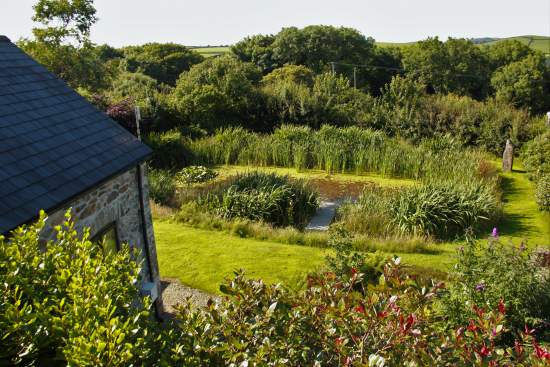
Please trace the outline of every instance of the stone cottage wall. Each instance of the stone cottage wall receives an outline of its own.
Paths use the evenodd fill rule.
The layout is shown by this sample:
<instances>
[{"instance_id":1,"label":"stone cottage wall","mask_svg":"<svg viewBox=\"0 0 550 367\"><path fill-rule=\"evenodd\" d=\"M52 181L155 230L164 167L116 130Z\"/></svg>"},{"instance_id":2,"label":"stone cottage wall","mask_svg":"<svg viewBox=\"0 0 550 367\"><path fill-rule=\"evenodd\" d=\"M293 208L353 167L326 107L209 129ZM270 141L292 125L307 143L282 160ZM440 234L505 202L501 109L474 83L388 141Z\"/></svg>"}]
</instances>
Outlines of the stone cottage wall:
<instances>
[{"instance_id":1,"label":"stone cottage wall","mask_svg":"<svg viewBox=\"0 0 550 367\"><path fill-rule=\"evenodd\" d=\"M85 227L90 227L90 233L92 237L109 225L115 223L120 244L126 243L133 247L141 249L138 261L142 263L142 276L144 281L156 283L160 302L160 280L157 257L151 214L148 199L148 186L145 163L142 167L142 188L144 200L145 222L145 229L142 228L142 223L137 173L137 166L115 177L95 188L83 194L64 207L52 213L48 213L48 217L42 236L44 240L55 239L55 232L52 228L63 222L65 212L71 207L72 217L75 221L75 228L81 233ZM143 234L144 229L149 243L149 262L146 257L146 245Z\"/></svg>"}]
</instances>

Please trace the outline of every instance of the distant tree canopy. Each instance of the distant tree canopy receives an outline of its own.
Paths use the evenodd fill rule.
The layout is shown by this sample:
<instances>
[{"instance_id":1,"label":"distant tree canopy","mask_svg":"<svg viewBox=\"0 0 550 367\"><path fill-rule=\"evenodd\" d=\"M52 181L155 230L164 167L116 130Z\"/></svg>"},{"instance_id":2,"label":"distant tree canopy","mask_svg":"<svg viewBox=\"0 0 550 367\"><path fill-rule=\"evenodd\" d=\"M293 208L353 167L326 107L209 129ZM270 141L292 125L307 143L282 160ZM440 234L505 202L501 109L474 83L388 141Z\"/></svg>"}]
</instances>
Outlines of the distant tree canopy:
<instances>
[{"instance_id":1,"label":"distant tree canopy","mask_svg":"<svg viewBox=\"0 0 550 367\"><path fill-rule=\"evenodd\" d=\"M496 70L491 80L491 84L495 91L496 98L504 102L509 103L516 107L522 107L529 108L535 111L541 111L546 107L550 106L550 97L548 93L548 69L545 64L545 60L539 55L530 55L530 56L506 65Z\"/></svg>"},{"instance_id":2,"label":"distant tree canopy","mask_svg":"<svg viewBox=\"0 0 550 367\"><path fill-rule=\"evenodd\" d=\"M253 124L256 120L256 116L259 96L256 88L261 78L261 72L254 64L243 62L231 56L227 55L222 57L210 58L199 64L192 66L190 70L182 73L171 96L171 103L181 118L188 124L197 124L208 130L212 130L219 126L230 124Z\"/></svg>"},{"instance_id":3,"label":"distant tree canopy","mask_svg":"<svg viewBox=\"0 0 550 367\"><path fill-rule=\"evenodd\" d=\"M153 78L159 82L174 86L178 78L182 72L189 70L191 66L201 62L205 59L196 52L191 50L184 46L172 43L150 43L139 46L131 46L123 48L121 51L124 56L124 64L127 71L132 72L140 72Z\"/></svg>"},{"instance_id":4,"label":"distant tree canopy","mask_svg":"<svg viewBox=\"0 0 550 367\"><path fill-rule=\"evenodd\" d=\"M418 80L436 93L456 93L462 95L467 95L481 99L487 95L488 71L481 49L476 46L471 42L463 39L450 39L446 42L442 42L437 37L418 42L405 50L403 57L403 64L407 75Z\"/></svg>"},{"instance_id":5,"label":"distant tree canopy","mask_svg":"<svg viewBox=\"0 0 550 367\"><path fill-rule=\"evenodd\" d=\"M258 35L246 38L234 45L231 50L240 60L255 63L266 74L276 69L289 64L306 66L316 73L321 73L332 70L332 62L337 72L351 79L356 67L355 76L359 86L364 86L367 91L377 93L382 85L389 81L397 71L391 69L400 68L400 62L393 51L377 49L372 38L366 37L353 28L313 25L301 29L294 27L283 28L277 35ZM383 66L389 69L372 68L372 66Z\"/></svg>"}]
</instances>

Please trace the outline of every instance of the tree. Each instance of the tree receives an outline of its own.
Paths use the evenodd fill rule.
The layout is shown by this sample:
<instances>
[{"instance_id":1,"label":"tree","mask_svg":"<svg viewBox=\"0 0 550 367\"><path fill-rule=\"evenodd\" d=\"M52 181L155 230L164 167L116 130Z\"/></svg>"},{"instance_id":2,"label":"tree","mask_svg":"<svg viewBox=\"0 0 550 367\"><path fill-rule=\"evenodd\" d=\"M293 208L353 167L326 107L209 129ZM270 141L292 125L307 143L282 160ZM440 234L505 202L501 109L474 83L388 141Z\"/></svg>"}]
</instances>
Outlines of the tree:
<instances>
[{"instance_id":1,"label":"tree","mask_svg":"<svg viewBox=\"0 0 550 367\"><path fill-rule=\"evenodd\" d=\"M241 60L247 62L251 62L257 65L261 69L263 73L267 73L273 70L276 66L275 62L273 59L272 45L275 37L271 35L254 35L256 36L247 37L234 45L231 48L232 53L236 55Z\"/></svg>"},{"instance_id":2,"label":"tree","mask_svg":"<svg viewBox=\"0 0 550 367\"><path fill-rule=\"evenodd\" d=\"M484 52L493 71L504 66L521 60L536 53L527 45L515 40L504 40L492 45L484 47Z\"/></svg>"},{"instance_id":3,"label":"tree","mask_svg":"<svg viewBox=\"0 0 550 367\"><path fill-rule=\"evenodd\" d=\"M436 37L425 40L408 47L404 53L403 64L407 75L418 80L436 93L455 93L461 95L468 95L479 99L484 98L488 90L488 70L481 50L470 41L462 39L450 39L446 42L442 42Z\"/></svg>"},{"instance_id":4,"label":"tree","mask_svg":"<svg viewBox=\"0 0 550 367\"><path fill-rule=\"evenodd\" d=\"M35 40L22 40L17 43L20 48L58 77L74 88L83 88L90 91L96 91L107 87L111 74L108 69L95 52L91 44L87 43L80 47L67 44L56 45Z\"/></svg>"},{"instance_id":5,"label":"tree","mask_svg":"<svg viewBox=\"0 0 550 367\"><path fill-rule=\"evenodd\" d=\"M202 62L204 59L200 54L182 45L171 43L150 43L140 46L132 46L121 49L125 57L124 61L126 69L130 72L140 72L153 78L159 82L174 86L178 78L182 72L189 70L191 66Z\"/></svg>"},{"instance_id":6,"label":"tree","mask_svg":"<svg viewBox=\"0 0 550 367\"><path fill-rule=\"evenodd\" d=\"M262 82L264 84L270 84L275 83L288 82L300 84L303 84L310 87L313 83L314 78L314 74L312 70L304 66L298 65L286 65L286 66L276 69L267 75L263 77Z\"/></svg>"},{"instance_id":7,"label":"tree","mask_svg":"<svg viewBox=\"0 0 550 367\"><path fill-rule=\"evenodd\" d=\"M35 13L32 19L43 24L44 28L33 28L34 40L22 40L18 44L22 49L49 70L65 81L73 88L81 87L93 91L105 87L108 79L109 73L102 63L89 40L89 33L92 26L97 20L92 0L39 0L33 8Z\"/></svg>"},{"instance_id":8,"label":"tree","mask_svg":"<svg viewBox=\"0 0 550 367\"><path fill-rule=\"evenodd\" d=\"M545 74L547 70L545 65L545 61L541 55L532 55L523 59L504 66L496 71L491 78L491 84L495 92L496 99L513 105L522 108L528 108L534 112L542 112L549 104L549 98L545 91Z\"/></svg>"},{"instance_id":9,"label":"tree","mask_svg":"<svg viewBox=\"0 0 550 367\"><path fill-rule=\"evenodd\" d=\"M200 64L192 66L190 70L182 73L171 96L171 103L173 107L179 114L182 120L189 124L197 124L201 127L212 130L225 125L247 123L252 127L261 120L257 116L261 111L261 104L258 86L261 76L261 72L255 65L241 61L232 56L228 55L223 57L210 58Z\"/></svg>"},{"instance_id":10,"label":"tree","mask_svg":"<svg viewBox=\"0 0 550 367\"><path fill-rule=\"evenodd\" d=\"M38 41L41 42L59 45L68 38L73 38L79 43L83 43L88 40L90 29L97 20L95 7L93 5L93 0L38 0L37 4L33 6L34 12L33 21L39 22L43 24L45 28L34 28L33 33Z\"/></svg>"}]
</instances>

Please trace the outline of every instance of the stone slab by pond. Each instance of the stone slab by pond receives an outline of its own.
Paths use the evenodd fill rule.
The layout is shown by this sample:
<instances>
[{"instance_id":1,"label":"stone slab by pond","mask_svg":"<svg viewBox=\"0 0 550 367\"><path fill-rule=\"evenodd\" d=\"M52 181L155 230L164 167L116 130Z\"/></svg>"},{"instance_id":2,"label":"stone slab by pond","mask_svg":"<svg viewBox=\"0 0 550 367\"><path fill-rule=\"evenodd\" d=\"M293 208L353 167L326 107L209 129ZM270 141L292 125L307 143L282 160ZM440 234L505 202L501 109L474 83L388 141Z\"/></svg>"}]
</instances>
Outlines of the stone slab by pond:
<instances>
[{"instance_id":1,"label":"stone slab by pond","mask_svg":"<svg viewBox=\"0 0 550 367\"><path fill-rule=\"evenodd\" d=\"M313 231L327 231L335 216L337 208L341 205L341 201L325 201L321 203L317 212L305 229Z\"/></svg>"}]
</instances>

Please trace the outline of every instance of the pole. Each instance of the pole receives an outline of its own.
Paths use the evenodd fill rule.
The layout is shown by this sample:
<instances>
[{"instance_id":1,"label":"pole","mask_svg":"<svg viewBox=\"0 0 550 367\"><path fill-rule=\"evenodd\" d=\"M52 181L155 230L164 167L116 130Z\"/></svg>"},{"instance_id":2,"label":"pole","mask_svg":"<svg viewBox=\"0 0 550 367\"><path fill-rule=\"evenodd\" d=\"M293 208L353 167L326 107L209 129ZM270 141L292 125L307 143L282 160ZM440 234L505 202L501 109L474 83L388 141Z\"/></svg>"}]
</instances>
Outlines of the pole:
<instances>
[{"instance_id":1,"label":"pole","mask_svg":"<svg viewBox=\"0 0 550 367\"><path fill-rule=\"evenodd\" d=\"M354 67L353 72L354 84L354 88L357 89L357 67Z\"/></svg>"},{"instance_id":2,"label":"pole","mask_svg":"<svg viewBox=\"0 0 550 367\"><path fill-rule=\"evenodd\" d=\"M138 139L139 140L141 140L140 123L141 115L140 111L140 107L136 105L134 109L135 113L136 129L138 131L136 131Z\"/></svg>"}]
</instances>

